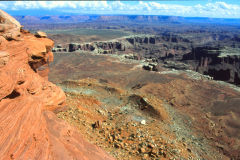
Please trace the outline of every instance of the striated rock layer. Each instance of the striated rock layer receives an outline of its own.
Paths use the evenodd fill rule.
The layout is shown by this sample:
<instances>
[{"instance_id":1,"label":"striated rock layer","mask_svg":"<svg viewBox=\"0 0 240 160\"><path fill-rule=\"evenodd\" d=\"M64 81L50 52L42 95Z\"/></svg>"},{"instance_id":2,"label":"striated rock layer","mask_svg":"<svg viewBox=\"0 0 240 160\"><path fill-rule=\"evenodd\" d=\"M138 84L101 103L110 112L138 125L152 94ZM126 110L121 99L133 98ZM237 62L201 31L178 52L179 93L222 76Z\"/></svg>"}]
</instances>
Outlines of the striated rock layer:
<instances>
[{"instance_id":1,"label":"striated rock layer","mask_svg":"<svg viewBox=\"0 0 240 160\"><path fill-rule=\"evenodd\" d=\"M22 29L19 23L5 12L0 10L0 97L0 159L6 160L11 159L62 159L66 160L75 159L113 159L99 148L85 141L81 135L73 128L63 121L57 118L54 113L61 109L65 103L65 95L63 91L53 84L47 81L48 63L53 61L53 55L51 49L55 43L51 40L46 38L38 38Z\"/></svg>"}]
</instances>

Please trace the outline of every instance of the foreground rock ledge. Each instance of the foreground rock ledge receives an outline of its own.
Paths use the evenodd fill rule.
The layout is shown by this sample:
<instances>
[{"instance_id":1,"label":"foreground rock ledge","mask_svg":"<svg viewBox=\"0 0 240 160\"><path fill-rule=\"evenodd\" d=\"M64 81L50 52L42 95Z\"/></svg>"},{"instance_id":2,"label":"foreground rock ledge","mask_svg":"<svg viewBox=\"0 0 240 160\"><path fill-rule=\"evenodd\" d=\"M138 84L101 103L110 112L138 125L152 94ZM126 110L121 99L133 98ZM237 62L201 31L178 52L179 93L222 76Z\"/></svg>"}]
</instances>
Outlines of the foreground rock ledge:
<instances>
[{"instance_id":1,"label":"foreground rock ledge","mask_svg":"<svg viewBox=\"0 0 240 160\"><path fill-rule=\"evenodd\" d=\"M85 141L81 135L73 128L63 121L57 118L53 112L62 108L65 103L65 95L63 91L53 84L47 81L48 63L53 60L53 56L51 50L54 44L52 40L45 38L38 38L33 35L22 30L20 24L12 17L5 12L0 10L0 70L0 155L0 159L4 160L11 159L61 159L65 160L76 159L92 159L96 160L101 159L107 160L112 158L99 148Z\"/></svg>"}]
</instances>

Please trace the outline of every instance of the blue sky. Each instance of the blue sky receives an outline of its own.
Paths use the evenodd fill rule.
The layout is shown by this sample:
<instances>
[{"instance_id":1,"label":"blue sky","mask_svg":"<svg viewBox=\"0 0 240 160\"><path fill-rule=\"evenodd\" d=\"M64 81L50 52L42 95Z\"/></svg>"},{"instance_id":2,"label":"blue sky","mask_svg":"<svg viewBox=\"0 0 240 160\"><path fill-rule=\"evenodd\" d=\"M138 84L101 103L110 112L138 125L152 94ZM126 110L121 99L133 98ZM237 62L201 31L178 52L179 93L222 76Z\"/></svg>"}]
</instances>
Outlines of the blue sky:
<instances>
[{"instance_id":1,"label":"blue sky","mask_svg":"<svg viewBox=\"0 0 240 160\"><path fill-rule=\"evenodd\" d=\"M170 0L166 1L162 0L160 1L4 1L0 2L0 8L4 10L13 15L55 15L94 14L120 14L143 15L171 15L175 16L196 17L228 18L240 18L240 0L221 0L223 1L215 0L177 0L179 1Z\"/></svg>"}]
</instances>

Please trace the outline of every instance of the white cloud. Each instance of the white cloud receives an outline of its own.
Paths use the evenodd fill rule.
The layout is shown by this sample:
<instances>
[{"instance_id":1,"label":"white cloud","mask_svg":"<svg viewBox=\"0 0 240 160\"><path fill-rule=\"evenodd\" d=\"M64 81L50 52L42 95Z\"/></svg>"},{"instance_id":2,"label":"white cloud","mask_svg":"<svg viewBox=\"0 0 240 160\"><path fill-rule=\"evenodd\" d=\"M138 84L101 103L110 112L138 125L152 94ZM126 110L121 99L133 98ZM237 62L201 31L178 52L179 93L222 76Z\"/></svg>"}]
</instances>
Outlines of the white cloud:
<instances>
[{"instance_id":1,"label":"white cloud","mask_svg":"<svg viewBox=\"0 0 240 160\"><path fill-rule=\"evenodd\" d=\"M197 14L197 13L201 12L201 16L209 16L210 14L210 17L223 17L229 18L227 17L234 18L240 18L240 6L238 5L234 5L228 4L224 2L217 2L215 3L209 3L205 5L199 5L193 6L193 9L191 10L193 14Z\"/></svg>"},{"instance_id":2,"label":"white cloud","mask_svg":"<svg viewBox=\"0 0 240 160\"><path fill-rule=\"evenodd\" d=\"M0 3L0 8L3 9L7 9L7 6L4 4Z\"/></svg>"},{"instance_id":3,"label":"white cloud","mask_svg":"<svg viewBox=\"0 0 240 160\"><path fill-rule=\"evenodd\" d=\"M6 2L0 2L0 8L10 10L21 10L34 9L59 10L76 13L91 13L122 14L135 14L158 15L168 15L183 16L210 17L233 18L240 18L240 5L235 5L224 2L219 2L203 4L193 5L194 6L181 5L180 2L177 4L163 4L163 2L146 1L142 2L142 1L134 3L124 3L120 1L110 1L112 2L106 1L14 1L10 2L4 1Z\"/></svg>"}]
</instances>

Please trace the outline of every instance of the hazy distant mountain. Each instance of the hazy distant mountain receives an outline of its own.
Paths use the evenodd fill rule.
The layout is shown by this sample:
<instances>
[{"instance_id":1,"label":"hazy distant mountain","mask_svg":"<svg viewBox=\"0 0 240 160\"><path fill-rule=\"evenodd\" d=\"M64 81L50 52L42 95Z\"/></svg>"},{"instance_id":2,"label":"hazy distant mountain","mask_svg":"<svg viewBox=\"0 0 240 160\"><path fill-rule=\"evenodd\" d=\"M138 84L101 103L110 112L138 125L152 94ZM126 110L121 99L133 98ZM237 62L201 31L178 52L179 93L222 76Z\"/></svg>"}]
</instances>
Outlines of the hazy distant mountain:
<instances>
[{"instance_id":1,"label":"hazy distant mountain","mask_svg":"<svg viewBox=\"0 0 240 160\"><path fill-rule=\"evenodd\" d=\"M152 23L164 22L177 23L182 23L186 22L193 23L211 23L232 24L240 24L240 19L233 19L213 18L209 18L189 17L167 16L142 15L78 15L80 16L74 15L71 16L67 15L63 15L59 16L15 16L15 18L23 24L48 23L46 24L55 23L69 23L90 22L96 21L103 22L126 22L124 23L131 22L136 22L141 23L145 22Z\"/></svg>"}]
</instances>

